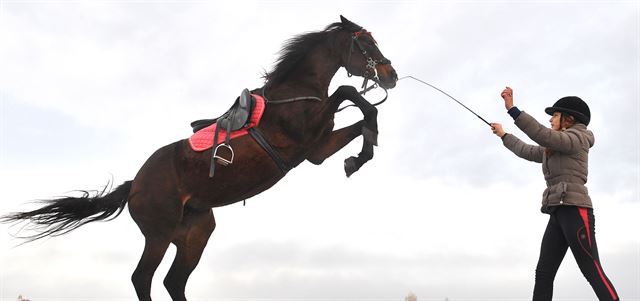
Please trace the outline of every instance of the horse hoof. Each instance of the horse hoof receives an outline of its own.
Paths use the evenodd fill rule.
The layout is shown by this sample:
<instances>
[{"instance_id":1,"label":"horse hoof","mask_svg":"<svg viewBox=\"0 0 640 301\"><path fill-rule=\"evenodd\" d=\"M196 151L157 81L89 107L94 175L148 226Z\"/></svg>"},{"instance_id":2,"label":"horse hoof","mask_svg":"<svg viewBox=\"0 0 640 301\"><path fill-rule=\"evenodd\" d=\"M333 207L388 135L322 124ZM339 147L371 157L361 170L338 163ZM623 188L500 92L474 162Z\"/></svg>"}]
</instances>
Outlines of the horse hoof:
<instances>
[{"instance_id":1,"label":"horse hoof","mask_svg":"<svg viewBox=\"0 0 640 301\"><path fill-rule=\"evenodd\" d=\"M344 167L346 174L347 177L349 177L359 169L358 164L357 166L356 158L352 156L344 160Z\"/></svg>"},{"instance_id":2,"label":"horse hoof","mask_svg":"<svg viewBox=\"0 0 640 301\"><path fill-rule=\"evenodd\" d=\"M377 139L378 133L371 130L366 127L363 127L362 130L362 135L366 142L370 143L375 146L379 145L378 144Z\"/></svg>"}]
</instances>

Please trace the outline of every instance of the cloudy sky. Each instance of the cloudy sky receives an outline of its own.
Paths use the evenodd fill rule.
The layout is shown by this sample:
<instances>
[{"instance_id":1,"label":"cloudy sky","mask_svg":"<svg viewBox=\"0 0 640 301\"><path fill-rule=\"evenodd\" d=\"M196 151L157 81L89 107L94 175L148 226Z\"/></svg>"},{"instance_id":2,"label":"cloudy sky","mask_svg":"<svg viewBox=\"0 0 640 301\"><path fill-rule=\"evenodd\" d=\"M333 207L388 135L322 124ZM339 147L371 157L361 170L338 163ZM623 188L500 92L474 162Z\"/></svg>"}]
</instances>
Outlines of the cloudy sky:
<instances>
[{"instance_id":1,"label":"cloudy sky","mask_svg":"<svg viewBox=\"0 0 640 301\"><path fill-rule=\"evenodd\" d=\"M564 95L578 95L590 104L596 143L590 154L589 189L595 205L598 244L603 267L624 300L640 300L640 154L640 83L640 5L634 1L234 1L0 1L0 214L28 208L28 201L58 196L77 189L99 189L111 178L118 183L131 179L153 150L190 135L189 121L222 114L243 88L261 87L263 70L270 70L284 41L296 34L322 29L343 15L371 31L401 77L412 74L456 96L488 120L504 123L506 130L524 138L505 113L499 95L506 84L514 88L516 105L546 124L543 109ZM485 124L438 92L408 79L389 92L389 100L379 108L380 136L375 158L350 178L344 176L342 160L360 151L360 138L320 166L304 163L271 189L247 201L214 210L218 225L187 287L187 296L192 300L400 300L411 291L424 300L530 300L540 242L548 217L538 211L544 183L539 166L517 158L505 149ZM15 300L20 293L34 300L135 300L135 294L129 279L143 249L143 237L126 211L115 221L88 225L65 236L23 245L9 235L17 229L0 224L0 300ZM567 255L556 280L556 300L596 300L571 255ZM156 275L152 294L155 300L170 300L161 283L175 252L171 247ZM348 125L361 117L356 109L337 115L338 126ZM341 70L334 78L331 89L343 84L361 84ZM384 95L375 91L368 95L373 102Z\"/></svg>"}]
</instances>

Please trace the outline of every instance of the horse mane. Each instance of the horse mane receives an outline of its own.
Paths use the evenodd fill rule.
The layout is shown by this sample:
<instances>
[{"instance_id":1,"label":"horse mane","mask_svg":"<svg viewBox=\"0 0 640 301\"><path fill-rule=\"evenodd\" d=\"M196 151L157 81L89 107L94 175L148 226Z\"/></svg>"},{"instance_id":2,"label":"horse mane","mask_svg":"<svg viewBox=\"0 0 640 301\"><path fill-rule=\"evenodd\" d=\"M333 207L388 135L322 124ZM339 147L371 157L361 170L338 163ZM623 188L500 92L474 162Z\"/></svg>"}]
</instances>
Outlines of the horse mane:
<instances>
[{"instance_id":1,"label":"horse mane","mask_svg":"<svg viewBox=\"0 0 640 301\"><path fill-rule=\"evenodd\" d=\"M345 24L341 22L337 22L329 25L322 31L304 33L287 40L279 52L280 56L276 61L273 70L264 74L263 77L267 83L282 82L295 67L309 52L313 47L323 40L327 40L330 44L334 43L335 36L333 33L346 29L352 29L352 27L360 27L353 23Z\"/></svg>"}]
</instances>

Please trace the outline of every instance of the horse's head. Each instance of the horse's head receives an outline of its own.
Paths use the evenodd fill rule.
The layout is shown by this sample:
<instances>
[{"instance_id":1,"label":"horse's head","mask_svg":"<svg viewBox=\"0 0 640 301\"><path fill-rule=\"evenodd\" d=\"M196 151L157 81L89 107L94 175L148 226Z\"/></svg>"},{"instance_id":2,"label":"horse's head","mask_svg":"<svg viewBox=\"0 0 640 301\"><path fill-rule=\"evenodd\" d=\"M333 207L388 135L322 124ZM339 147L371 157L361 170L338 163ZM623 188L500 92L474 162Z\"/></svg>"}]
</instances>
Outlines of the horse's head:
<instances>
[{"instance_id":1,"label":"horse's head","mask_svg":"<svg viewBox=\"0 0 640 301\"><path fill-rule=\"evenodd\" d=\"M348 33L348 41L342 56L343 65L349 74L360 76L376 81L381 87L389 89L395 87L398 78L395 69L391 66L391 61L384 57L378 47L378 45L372 34L360 26L348 20L341 15L342 28Z\"/></svg>"}]
</instances>

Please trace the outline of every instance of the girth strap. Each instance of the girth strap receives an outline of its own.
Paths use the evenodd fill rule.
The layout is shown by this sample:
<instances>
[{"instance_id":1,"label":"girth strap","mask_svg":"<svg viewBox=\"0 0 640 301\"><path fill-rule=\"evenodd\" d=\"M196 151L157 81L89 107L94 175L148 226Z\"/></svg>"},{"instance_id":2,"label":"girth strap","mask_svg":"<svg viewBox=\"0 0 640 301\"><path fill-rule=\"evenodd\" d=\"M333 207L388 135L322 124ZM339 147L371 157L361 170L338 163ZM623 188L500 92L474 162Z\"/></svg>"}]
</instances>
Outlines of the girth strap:
<instances>
[{"instance_id":1,"label":"girth strap","mask_svg":"<svg viewBox=\"0 0 640 301\"><path fill-rule=\"evenodd\" d=\"M286 174L291 168L282 158L278 153L268 142L260 130L254 127L248 129L249 134L253 137L256 141L272 158L283 173Z\"/></svg>"}]
</instances>

